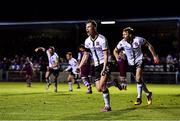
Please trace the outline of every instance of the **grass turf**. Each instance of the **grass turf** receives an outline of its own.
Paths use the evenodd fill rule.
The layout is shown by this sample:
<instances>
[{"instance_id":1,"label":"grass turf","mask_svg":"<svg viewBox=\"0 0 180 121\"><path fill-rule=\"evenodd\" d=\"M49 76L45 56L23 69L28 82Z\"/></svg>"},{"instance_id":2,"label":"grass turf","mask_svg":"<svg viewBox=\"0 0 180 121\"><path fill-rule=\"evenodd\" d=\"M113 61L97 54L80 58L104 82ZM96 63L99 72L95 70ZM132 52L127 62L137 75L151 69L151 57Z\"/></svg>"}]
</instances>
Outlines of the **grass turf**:
<instances>
[{"instance_id":1,"label":"grass turf","mask_svg":"<svg viewBox=\"0 0 180 121\"><path fill-rule=\"evenodd\" d=\"M96 90L93 86L93 94L85 94L87 89L81 83L81 90L76 89L77 85L74 85L74 91L69 93L68 89L68 85L60 83L58 89L58 93L53 93L53 84L47 92L45 89L45 83L33 83L31 88L26 87L26 84L22 82L0 82L0 120L160 120L158 119L171 120L180 119L180 85L169 85L151 84L147 84L148 88L153 92L153 104L147 107L146 97L143 92L143 103L139 106L134 106L134 102L136 98L136 85L132 84L128 85L128 91L119 91L117 88L113 87L110 88L111 103L112 111L104 113L100 111L104 107L103 101L102 94L96 91Z\"/></svg>"}]
</instances>

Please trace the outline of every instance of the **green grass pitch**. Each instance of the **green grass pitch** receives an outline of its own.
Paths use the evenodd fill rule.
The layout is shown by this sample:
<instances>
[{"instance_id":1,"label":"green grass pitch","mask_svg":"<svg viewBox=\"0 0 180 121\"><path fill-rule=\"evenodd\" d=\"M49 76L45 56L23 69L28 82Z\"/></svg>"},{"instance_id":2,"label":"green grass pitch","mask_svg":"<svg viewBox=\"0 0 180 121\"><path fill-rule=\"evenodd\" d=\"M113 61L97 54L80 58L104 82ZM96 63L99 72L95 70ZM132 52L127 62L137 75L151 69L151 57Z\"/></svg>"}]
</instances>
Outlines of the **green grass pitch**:
<instances>
[{"instance_id":1,"label":"green grass pitch","mask_svg":"<svg viewBox=\"0 0 180 121\"><path fill-rule=\"evenodd\" d=\"M58 93L53 93L53 87L52 85L48 91L45 90L45 83L33 83L31 88L26 87L26 84L22 82L0 82L0 120L157 120L161 119L166 120L176 120L180 119L180 85L173 85L147 84L148 88L153 92L153 104L147 107L146 97L143 92L143 103L139 106L134 106L134 102L136 98L136 85L132 84L128 85L127 91L120 91L114 87L108 88L110 89L111 103L112 111L104 113L100 111L104 107L103 101L102 94L96 91L95 87L93 87L93 94L86 94L86 87L81 84L81 90L76 89L78 85L74 84L74 91L69 93L68 89L68 85L60 82L58 89Z\"/></svg>"}]
</instances>

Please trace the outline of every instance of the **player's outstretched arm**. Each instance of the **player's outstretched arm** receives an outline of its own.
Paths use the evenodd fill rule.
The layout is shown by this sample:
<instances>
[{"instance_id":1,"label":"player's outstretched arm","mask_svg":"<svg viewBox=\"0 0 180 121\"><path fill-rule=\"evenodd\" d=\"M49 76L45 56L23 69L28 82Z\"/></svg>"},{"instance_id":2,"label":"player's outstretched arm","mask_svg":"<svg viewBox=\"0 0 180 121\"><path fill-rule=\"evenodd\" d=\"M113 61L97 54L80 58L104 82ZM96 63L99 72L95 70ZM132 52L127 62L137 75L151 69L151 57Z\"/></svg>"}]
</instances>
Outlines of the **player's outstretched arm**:
<instances>
[{"instance_id":1,"label":"player's outstretched arm","mask_svg":"<svg viewBox=\"0 0 180 121\"><path fill-rule=\"evenodd\" d=\"M41 50L45 52L46 49L43 47L37 47L35 50L35 52L39 52L37 51Z\"/></svg>"}]
</instances>

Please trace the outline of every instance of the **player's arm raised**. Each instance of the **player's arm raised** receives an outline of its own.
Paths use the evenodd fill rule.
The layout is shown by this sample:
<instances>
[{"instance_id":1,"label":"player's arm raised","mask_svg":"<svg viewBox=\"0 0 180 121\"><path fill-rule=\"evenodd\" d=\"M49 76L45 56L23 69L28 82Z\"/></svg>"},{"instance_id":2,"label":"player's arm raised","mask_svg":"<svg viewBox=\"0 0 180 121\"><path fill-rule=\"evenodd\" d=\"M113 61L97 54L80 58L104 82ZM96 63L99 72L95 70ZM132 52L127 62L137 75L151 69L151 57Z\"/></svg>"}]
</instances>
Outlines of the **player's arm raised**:
<instances>
[{"instance_id":1,"label":"player's arm raised","mask_svg":"<svg viewBox=\"0 0 180 121\"><path fill-rule=\"evenodd\" d=\"M37 47L35 50L35 52L39 52L37 51L41 50L45 52L46 49L43 47Z\"/></svg>"}]
</instances>

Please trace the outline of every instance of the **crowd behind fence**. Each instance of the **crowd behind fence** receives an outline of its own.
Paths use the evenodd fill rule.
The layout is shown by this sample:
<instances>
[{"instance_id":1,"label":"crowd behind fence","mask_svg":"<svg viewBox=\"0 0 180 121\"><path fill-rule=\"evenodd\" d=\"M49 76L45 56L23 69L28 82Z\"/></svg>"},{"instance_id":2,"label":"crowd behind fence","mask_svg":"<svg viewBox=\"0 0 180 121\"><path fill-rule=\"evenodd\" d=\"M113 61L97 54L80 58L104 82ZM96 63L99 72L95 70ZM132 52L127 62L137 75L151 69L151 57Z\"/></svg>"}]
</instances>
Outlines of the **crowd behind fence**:
<instances>
[{"instance_id":1,"label":"crowd behind fence","mask_svg":"<svg viewBox=\"0 0 180 121\"><path fill-rule=\"evenodd\" d=\"M145 63L144 70L144 80L149 83L179 83L180 74L179 67L180 60L179 58L175 56L173 57L172 55L168 54L167 57L160 57L161 61L160 64L157 65L153 64L152 59L145 54L144 55L144 59ZM3 81L25 81L25 72L23 71L22 70L23 65L25 64L25 59L28 57L24 55L23 56L15 55L15 56L10 58L4 57L0 60L0 80ZM37 58L31 57L29 57L33 64L33 81L39 82L43 82L44 80L44 76L46 69L47 63L48 65L47 60L44 60L41 56ZM58 79L58 81L62 82L66 81L67 74L62 72L68 65L67 61L63 58L60 58L60 68L61 66L60 72L60 76ZM112 69L113 73L111 74L112 78L117 78L118 73L116 67L116 63L114 60L113 63ZM129 82L133 83L134 82L130 73L128 71L127 73ZM176 55L180 55L180 54L176 54Z\"/></svg>"}]
</instances>

